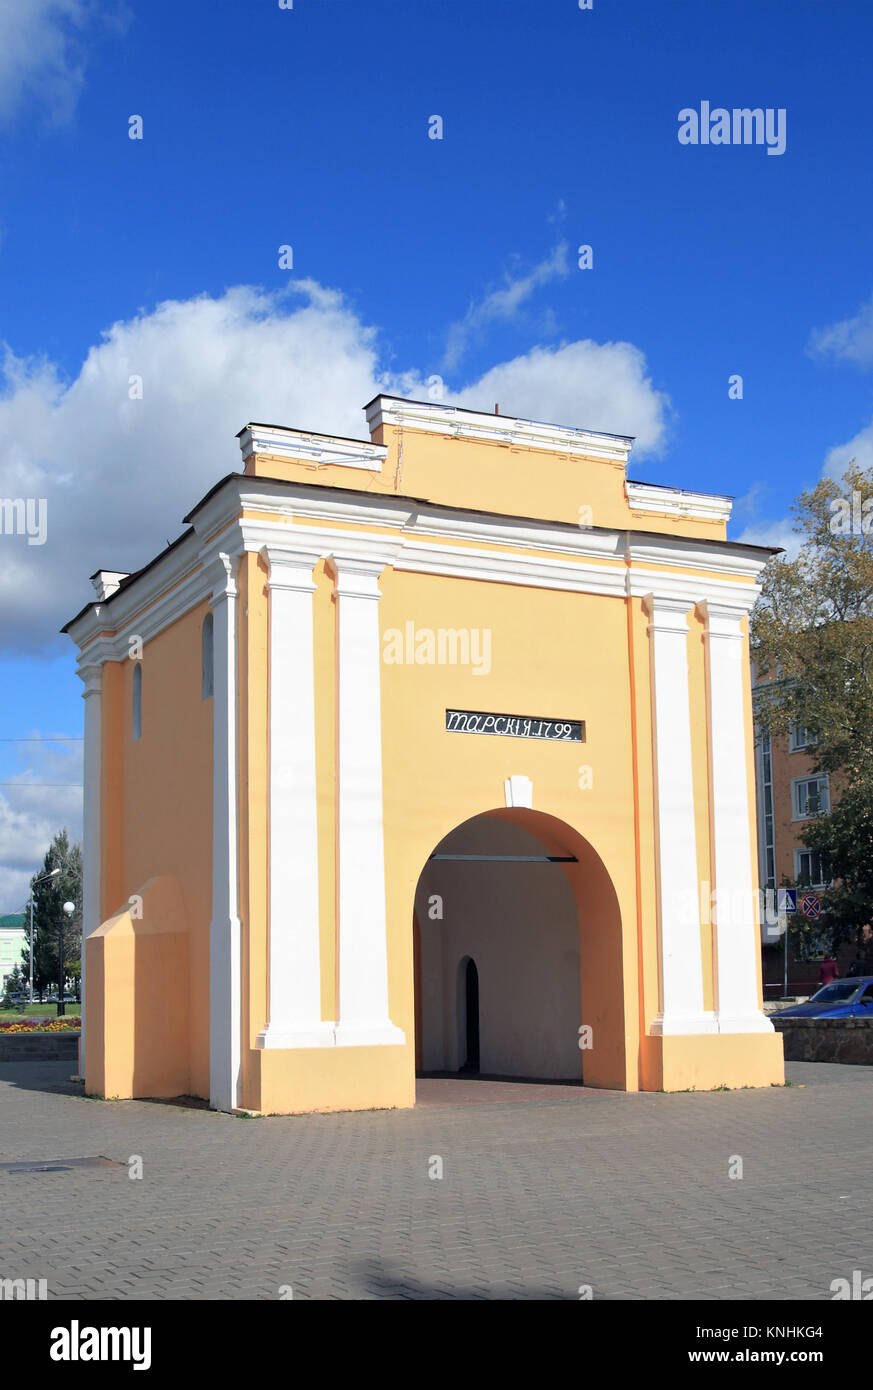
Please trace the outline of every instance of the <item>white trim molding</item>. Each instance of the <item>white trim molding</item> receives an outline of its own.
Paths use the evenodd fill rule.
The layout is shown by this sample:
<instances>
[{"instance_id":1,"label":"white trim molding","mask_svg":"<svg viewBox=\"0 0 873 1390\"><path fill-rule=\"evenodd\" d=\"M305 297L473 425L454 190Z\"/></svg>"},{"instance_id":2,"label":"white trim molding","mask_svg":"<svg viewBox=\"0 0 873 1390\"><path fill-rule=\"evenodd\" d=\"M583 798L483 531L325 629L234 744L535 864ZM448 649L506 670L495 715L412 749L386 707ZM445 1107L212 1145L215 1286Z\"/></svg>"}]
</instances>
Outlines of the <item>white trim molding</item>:
<instances>
[{"instance_id":1,"label":"white trim molding","mask_svg":"<svg viewBox=\"0 0 873 1390\"><path fill-rule=\"evenodd\" d=\"M367 442L338 437L309 433L287 428L250 423L238 436L243 459L259 454L296 459L311 465L320 466L331 464L380 473L388 448Z\"/></svg>"},{"instance_id":2,"label":"white trim molding","mask_svg":"<svg viewBox=\"0 0 873 1390\"><path fill-rule=\"evenodd\" d=\"M701 936L695 820L687 643L689 606L685 599L650 593L645 601L650 620L648 629L651 655L653 749L655 781L656 872L660 958L660 1009L650 1028L656 1035L684 1035L716 1032L715 1013L704 1010Z\"/></svg>"},{"instance_id":3,"label":"white trim molding","mask_svg":"<svg viewBox=\"0 0 873 1390\"><path fill-rule=\"evenodd\" d=\"M98 570L90 579L97 595L98 601L104 601L120 589L121 581L129 577L128 573L103 570Z\"/></svg>"},{"instance_id":4,"label":"white trim molding","mask_svg":"<svg viewBox=\"0 0 873 1390\"><path fill-rule=\"evenodd\" d=\"M261 1049L333 1046L334 1024L321 1019L321 991L314 674L313 569L319 557L315 551L292 553L267 545L261 552L268 566L269 614L269 962L268 1022L256 1040Z\"/></svg>"},{"instance_id":5,"label":"white trim molding","mask_svg":"<svg viewBox=\"0 0 873 1390\"><path fill-rule=\"evenodd\" d=\"M335 573L338 610L338 890L339 1017L336 1028L337 1046L399 1045L405 1043L405 1034L389 1020L382 776L381 657L378 602L381 596L378 579L388 560L336 554L330 560Z\"/></svg>"},{"instance_id":6,"label":"white trim molding","mask_svg":"<svg viewBox=\"0 0 873 1390\"><path fill-rule=\"evenodd\" d=\"M241 927L238 912L238 829L237 642L237 572L239 559L222 552L209 557L203 565L211 583L210 605L213 613L213 789L212 900L209 965L210 1103L214 1109L229 1111L240 1106L241 1054Z\"/></svg>"},{"instance_id":7,"label":"white trim molding","mask_svg":"<svg viewBox=\"0 0 873 1390\"><path fill-rule=\"evenodd\" d=\"M655 514L713 522L723 524L729 520L732 509L732 497L700 493L688 490L626 480L625 489L628 504L634 512Z\"/></svg>"},{"instance_id":8,"label":"white trim molding","mask_svg":"<svg viewBox=\"0 0 873 1390\"><path fill-rule=\"evenodd\" d=\"M108 601L91 604L66 628L82 652L82 661L121 660L127 653L129 633L135 632L146 641L210 596L201 561L202 553L256 551L270 543L292 551L318 548L320 553L378 554L380 545L392 549L390 561L397 569L582 593L644 596L650 592L687 596L689 608L702 598L753 601L758 592L757 583L770 551L723 540L708 543L692 538L608 529L584 529L567 524L470 512L378 494L334 490L255 477L233 477L190 514L194 528ZM249 509L271 520L246 518Z\"/></svg>"},{"instance_id":9,"label":"white trim molding","mask_svg":"<svg viewBox=\"0 0 873 1390\"><path fill-rule=\"evenodd\" d=\"M504 781L505 803L507 808L518 807L532 809L533 803L533 784L531 779L523 775L512 775Z\"/></svg>"},{"instance_id":10,"label":"white trim molding","mask_svg":"<svg viewBox=\"0 0 873 1390\"><path fill-rule=\"evenodd\" d=\"M747 737L744 702L744 644L743 621L747 612L745 605L703 601L699 607L705 621L705 641L711 798L711 826L715 896L715 934L718 1030L723 1033L773 1032L773 1025L762 1012L758 998L757 961L759 934L756 921L750 822L749 818L750 790L747 773Z\"/></svg>"},{"instance_id":11,"label":"white trim molding","mask_svg":"<svg viewBox=\"0 0 873 1390\"><path fill-rule=\"evenodd\" d=\"M606 460L626 465L634 439L629 437L499 415L452 406L379 395L364 408L371 435L379 428L386 425L454 437Z\"/></svg>"},{"instance_id":12,"label":"white trim molding","mask_svg":"<svg viewBox=\"0 0 873 1390\"><path fill-rule=\"evenodd\" d=\"M101 890L102 847L101 842L102 696L102 667L99 663L80 667L78 673L85 686L82 696L85 702L84 733L82 933L80 996L81 1004L81 1027L79 1049L79 1075L85 1077L87 1016L86 993L86 939L102 924Z\"/></svg>"}]
</instances>

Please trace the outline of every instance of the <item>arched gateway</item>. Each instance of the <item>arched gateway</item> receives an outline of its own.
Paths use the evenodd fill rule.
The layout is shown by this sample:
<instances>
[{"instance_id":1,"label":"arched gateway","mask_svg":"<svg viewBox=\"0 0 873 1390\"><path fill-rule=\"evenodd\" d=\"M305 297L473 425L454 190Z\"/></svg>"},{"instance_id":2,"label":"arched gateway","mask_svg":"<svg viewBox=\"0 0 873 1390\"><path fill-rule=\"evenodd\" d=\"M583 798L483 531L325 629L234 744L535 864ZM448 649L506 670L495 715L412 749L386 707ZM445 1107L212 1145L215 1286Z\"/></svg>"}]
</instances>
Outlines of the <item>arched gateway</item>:
<instances>
[{"instance_id":1,"label":"arched gateway","mask_svg":"<svg viewBox=\"0 0 873 1390\"><path fill-rule=\"evenodd\" d=\"M181 538L138 573L96 572L97 597L69 623L85 685L84 1073L89 1091L106 1096L202 1095L219 1108L277 1112L412 1105L416 1067L581 1079L588 1085L634 1090L769 1084L783 1079L781 1041L761 1011L747 618L769 550L726 541L727 499L628 481L625 438L382 396L367 406L370 443L253 424L240 433L245 471L227 476L191 511Z\"/></svg>"},{"instance_id":2,"label":"arched gateway","mask_svg":"<svg viewBox=\"0 0 873 1390\"><path fill-rule=\"evenodd\" d=\"M588 842L568 825L542 812L522 808L497 809L469 820L444 837L426 863L417 886L414 923L418 938L415 960L417 1067L424 1071L480 1071L485 1074L606 1084L624 1074L622 938L618 901L604 865ZM475 1028L475 1048L471 1047L471 1028Z\"/></svg>"}]
</instances>

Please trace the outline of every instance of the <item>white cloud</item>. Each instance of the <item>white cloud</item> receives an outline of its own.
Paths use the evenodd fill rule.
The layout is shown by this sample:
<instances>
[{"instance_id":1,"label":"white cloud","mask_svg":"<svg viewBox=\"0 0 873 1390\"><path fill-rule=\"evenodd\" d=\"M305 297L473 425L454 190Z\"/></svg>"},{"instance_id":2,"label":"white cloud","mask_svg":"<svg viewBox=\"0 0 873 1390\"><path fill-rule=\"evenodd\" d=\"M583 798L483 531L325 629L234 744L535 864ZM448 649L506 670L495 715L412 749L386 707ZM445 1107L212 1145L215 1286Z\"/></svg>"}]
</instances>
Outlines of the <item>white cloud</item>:
<instances>
[{"instance_id":1,"label":"white cloud","mask_svg":"<svg viewBox=\"0 0 873 1390\"><path fill-rule=\"evenodd\" d=\"M588 339L551 348L536 347L526 354L491 368L476 382L456 392L452 399L473 409L492 410L499 403L502 413L604 432L636 436L635 456L662 451L666 437L666 417L670 407L669 397L655 389L647 373L646 356L627 341L600 344Z\"/></svg>"},{"instance_id":2,"label":"white cloud","mask_svg":"<svg viewBox=\"0 0 873 1390\"><path fill-rule=\"evenodd\" d=\"M793 529L793 520L784 518L770 522L763 521L749 525L737 536L732 535L731 540L751 545L782 547L790 559L796 558L802 539Z\"/></svg>"},{"instance_id":3,"label":"white cloud","mask_svg":"<svg viewBox=\"0 0 873 1390\"><path fill-rule=\"evenodd\" d=\"M33 101L51 121L60 122L70 118L84 81L83 35L86 28L103 13L96 0L2 0L0 7L0 121L9 121L26 104Z\"/></svg>"},{"instance_id":4,"label":"white cloud","mask_svg":"<svg viewBox=\"0 0 873 1390\"><path fill-rule=\"evenodd\" d=\"M360 407L380 389L427 399L424 374L390 375L383 367L377 330L364 324L338 293L302 280L280 295L240 286L220 296L162 303L153 311L113 325L90 351L76 379L67 384L51 361L20 360L7 350L0 404L0 498L47 498L47 543L30 547L22 535L0 535L0 646L32 650L54 640L58 627L94 596L86 577L100 567L132 572L179 533L181 518L221 476L242 467L234 435L247 421L258 420L355 437L366 436ZM668 399L651 386L643 354L631 344L584 341L550 349L538 347L445 395L460 403L525 417L637 435L639 454L660 448ZM129 377L142 377L142 400L129 399Z\"/></svg>"},{"instance_id":5,"label":"white cloud","mask_svg":"<svg viewBox=\"0 0 873 1390\"><path fill-rule=\"evenodd\" d=\"M807 348L810 355L851 361L861 366L873 365L873 295L854 316L820 329L812 330ZM862 469L873 469L873 420L846 442L832 447L825 456L821 477L840 480L850 462L854 462ZM796 558L803 537L793 530L793 518L781 518L770 522L756 521L749 524L735 539L749 543L782 545L790 558ZM748 501L750 511L756 510L757 484L743 501Z\"/></svg>"},{"instance_id":6,"label":"white cloud","mask_svg":"<svg viewBox=\"0 0 873 1390\"><path fill-rule=\"evenodd\" d=\"M822 470L822 476L840 481L847 467L853 460L861 469L873 469L873 420L850 440L830 449L825 458ZM768 521L753 521L738 535L732 538L749 544L778 545L785 549L791 559L797 557L803 537L793 530L793 519L789 517ZM753 510L758 491L758 485L754 485L746 499Z\"/></svg>"},{"instance_id":7,"label":"white cloud","mask_svg":"<svg viewBox=\"0 0 873 1390\"><path fill-rule=\"evenodd\" d=\"M0 786L0 915L19 911L27 898L31 876L42 861L55 833L66 825L72 841L82 840L82 744L44 741L22 745L22 767L18 771L2 773L3 781L15 784Z\"/></svg>"},{"instance_id":8,"label":"white cloud","mask_svg":"<svg viewBox=\"0 0 873 1390\"><path fill-rule=\"evenodd\" d=\"M873 294L854 316L812 332L809 343L809 350L812 355L827 356L854 362L861 366L873 365Z\"/></svg>"},{"instance_id":9,"label":"white cloud","mask_svg":"<svg viewBox=\"0 0 873 1390\"><path fill-rule=\"evenodd\" d=\"M846 443L833 447L826 456L824 470L826 476L836 479L840 479L849 463L854 460L858 467L866 470L873 468L873 420Z\"/></svg>"},{"instance_id":10,"label":"white cloud","mask_svg":"<svg viewBox=\"0 0 873 1390\"><path fill-rule=\"evenodd\" d=\"M560 243L551 255L527 273L514 277L507 275L505 284L469 308L464 318L452 324L448 330L444 369L448 371L456 368L471 345L482 337L486 329L495 322L511 322L540 286L569 274L567 243Z\"/></svg>"}]
</instances>

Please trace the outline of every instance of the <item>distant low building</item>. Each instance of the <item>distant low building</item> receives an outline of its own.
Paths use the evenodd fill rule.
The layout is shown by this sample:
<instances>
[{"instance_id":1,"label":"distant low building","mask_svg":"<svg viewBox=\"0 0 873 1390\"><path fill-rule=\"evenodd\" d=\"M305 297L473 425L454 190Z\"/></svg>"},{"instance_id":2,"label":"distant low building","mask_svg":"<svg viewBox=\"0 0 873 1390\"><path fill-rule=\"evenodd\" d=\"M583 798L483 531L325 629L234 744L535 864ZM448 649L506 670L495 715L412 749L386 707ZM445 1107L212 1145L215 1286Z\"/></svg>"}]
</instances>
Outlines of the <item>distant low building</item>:
<instances>
[{"instance_id":1,"label":"distant low building","mask_svg":"<svg viewBox=\"0 0 873 1390\"><path fill-rule=\"evenodd\" d=\"M0 989L15 966L21 964L22 952L27 940L26 921L26 913L18 913L0 917Z\"/></svg>"},{"instance_id":2,"label":"distant low building","mask_svg":"<svg viewBox=\"0 0 873 1390\"><path fill-rule=\"evenodd\" d=\"M802 951L795 949L790 938L787 964L788 994L810 994L819 988L819 964L831 950L825 898L830 876L820 854L805 847L804 834L814 816L829 813L840 794L840 777L815 771L815 736L806 728L792 726L788 735L771 734L756 728L756 765L759 878L764 897L762 920L762 981L765 1000L782 995L785 982L785 942L783 928L775 921L778 889L789 887L795 889L797 916L803 918L803 900L810 897L821 902L821 916L817 919L821 929L818 937L811 931L809 945ZM842 945L836 955L842 976L859 949L854 939ZM753 696L759 695L763 682L753 684Z\"/></svg>"}]
</instances>

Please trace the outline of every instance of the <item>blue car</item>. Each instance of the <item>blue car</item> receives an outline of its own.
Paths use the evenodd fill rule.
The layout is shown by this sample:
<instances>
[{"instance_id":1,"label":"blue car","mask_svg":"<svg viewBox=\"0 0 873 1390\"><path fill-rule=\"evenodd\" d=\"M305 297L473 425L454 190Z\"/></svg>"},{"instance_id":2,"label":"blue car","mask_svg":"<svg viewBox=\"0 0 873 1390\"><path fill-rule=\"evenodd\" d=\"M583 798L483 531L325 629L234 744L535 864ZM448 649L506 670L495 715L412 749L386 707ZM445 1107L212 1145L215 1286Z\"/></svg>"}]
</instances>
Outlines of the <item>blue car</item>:
<instances>
[{"instance_id":1,"label":"blue car","mask_svg":"<svg viewBox=\"0 0 873 1390\"><path fill-rule=\"evenodd\" d=\"M873 1017L873 976L859 976L833 981L822 988L806 1002L780 1011L771 1015L771 1019L804 1018L830 1018Z\"/></svg>"}]
</instances>

